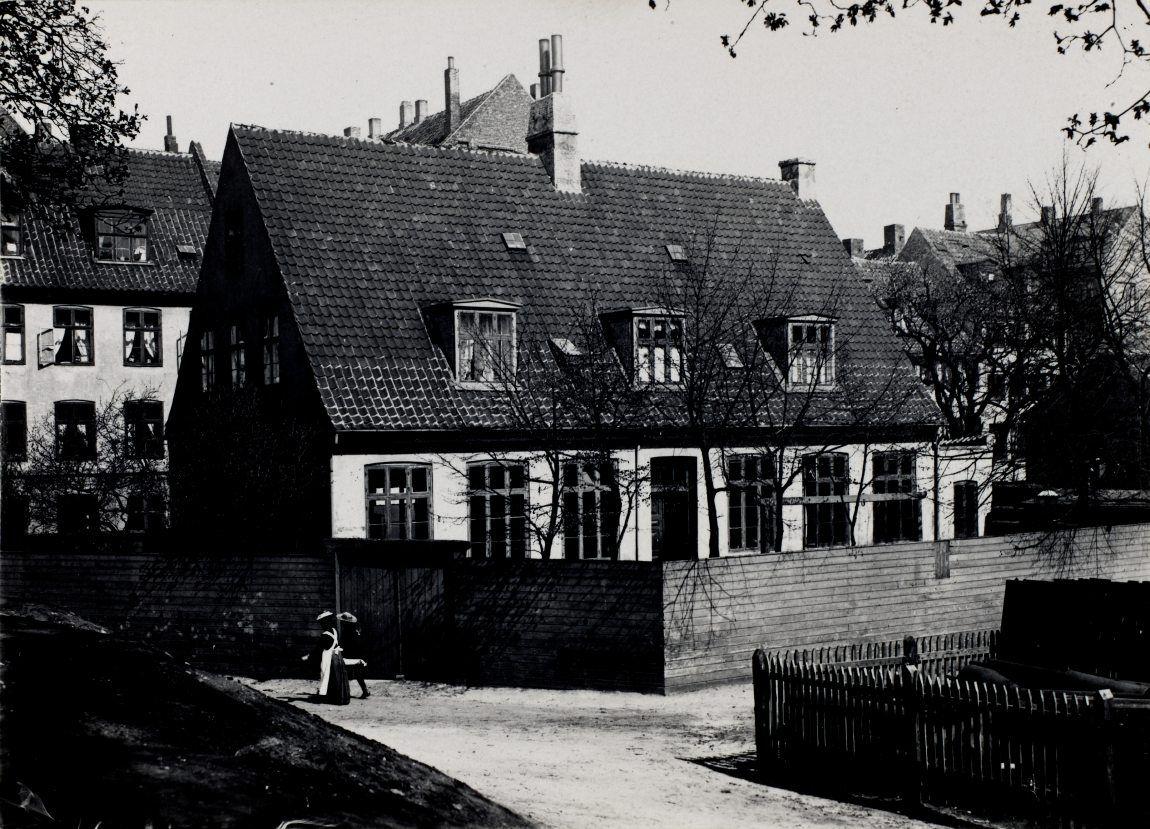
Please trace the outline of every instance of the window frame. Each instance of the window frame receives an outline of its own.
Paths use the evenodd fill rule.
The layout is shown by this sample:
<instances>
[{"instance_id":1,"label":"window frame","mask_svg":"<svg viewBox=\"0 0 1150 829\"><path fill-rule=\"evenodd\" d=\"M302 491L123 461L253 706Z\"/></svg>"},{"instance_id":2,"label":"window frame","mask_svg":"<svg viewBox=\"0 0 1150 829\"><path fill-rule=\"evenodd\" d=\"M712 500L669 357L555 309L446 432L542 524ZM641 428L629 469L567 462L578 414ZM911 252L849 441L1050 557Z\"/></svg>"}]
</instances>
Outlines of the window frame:
<instances>
[{"instance_id":1,"label":"window frame","mask_svg":"<svg viewBox=\"0 0 1150 829\"><path fill-rule=\"evenodd\" d=\"M200 367L201 389L204 393L210 392L217 384L216 364L217 350L215 344L216 339L214 330L208 329L200 332Z\"/></svg>"},{"instance_id":2,"label":"window frame","mask_svg":"<svg viewBox=\"0 0 1150 829\"><path fill-rule=\"evenodd\" d=\"M474 461L467 465L467 479L469 545L468 556L474 558L527 559L530 555L530 543L527 519L530 507L530 486L529 467L525 461ZM501 470L504 484L500 486L493 483L492 470ZM520 486L513 486L513 473L517 469L523 478ZM476 470L482 470L483 487L476 487ZM501 498L503 507L500 515L495 515L496 498ZM517 497L521 499L521 514L517 515L513 506ZM476 505L481 500L483 504L483 516L476 516ZM483 527L482 538L477 538L476 528L481 520ZM501 541L495 541L495 527L500 527ZM518 538L515 533L517 521L521 523ZM496 555L496 549L502 549L503 555Z\"/></svg>"},{"instance_id":3,"label":"window frame","mask_svg":"<svg viewBox=\"0 0 1150 829\"><path fill-rule=\"evenodd\" d=\"M850 515L848 502L850 486L850 458L847 452L812 452L802 455L803 511L803 537L804 549L823 549L850 545ZM827 478L820 475L819 460L826 457L830 466L830 474ZM829 528L829 537L824 538L820 528ZM836 470L836 465L840 460L842 464L841 476ZM808 463L813 469L814 475L808 475ZM825 486L829 491L821 491Z\"/></svg>"},{"instance_id":4,"label":"window frame","mask_svg":"<svg viewBox=\"0 0 1150 829\"><path fill-rule=\"evenodd\" d=\"M979 486L977 481L972 479L953 482L952 490L953 534L955 539L980 538L979 505ZM968 522L973 530L970 534L960 531L961 527L959 520L960 512L959 508L960 504L959 493L960 487L964 490L971 489L973 496L973 509L969 510Z\"/></svg>"},{"instance_id":5,"label":"window frame","mask_svg":"<svg viewBox=\"0 0 1150 829\"><path fill-rule=\"evenodd\" d=\"M238 323L231 323L228 327L228 335L227 339L229 376L230 388L239 389L246 387L248 383L247 366L247 351L246 333L242 324Z\"/></svg>"},{"instance_id":6,"label":"window frame","mask_svg":"<svg viewBox=\"0 0 1150 829\"><path fill-rule=\"evenodd\" d=\"M767 526L766 519L774 514L765 508L768 498L774 501L778 485L774 454L769 453L743 453L731 454L726 457L724 467L728 506L728 550L732 552L773 552L774 525ZM747 520L748 512L755 513L754 541L748 543L750 525ZM749 477L746 473L751 459L755 464L756 474ZM764 467L770 470L770 478L762 472ZM734 520L738 514L738 527ZM754 510L748 509L753 504Z\"/></svg>"},{"instance_id":7,"label":"window frame","mask_svg":"<svg viewBox=\"0 0 1150 829\"><path fill-rule=\"evenodd\" d=\"M427 541L434 540L434 504L433 467L431 463L386 461L364 465L365 519L365 537L372 540ZM382 535L372 535L373 506L381 502L390 506L393 500L403 506L403 533L395 538L389 535L389 511L383 511ZM393 470L404 470L404 488L396 494L392 494L391 479ZM382 470L386 478L383 492L372 492L371 473ZM423 471L425 478L425 490L413 489L413 470ZM422 522L415 521L416 501L426 501L426 519ZM414 528L417 523L426 523L426 536L416 538Z\"/></svg>"},{"instance_id":8,"label":"window frame","mask_svg":"<svg viewBox=\"0 0 1150 829\"><path fill-rule=\"evenodd\" d=\"M1 310L0 327L2 327L2 338L0 338L0 351L2 351L2 363L6 365L21 365L26 363L27 347L27 321L26 310L24 304L4 303ZM10 330L18 332L20 348L19 359L11 359L7 343ZM8 316L10 311L19 311L19 324L9 323Z\"/></svg>"},{"instance_id":9,"label":"window frame","mask_svg":"<svg viewBox=\"0 0 1150 829\"><path fill-rule=\"evenodd\" d=\"M28 438L27 419L27 405L25 401L13 400L5 400L0 403L0 448L6 461L23 461L27 459L27 442ZM21 430L18 442L20 446L16 452L11 451L9 444L13 437L12 427L14 422L21 424ZM10 412L20 411L20 417L16 418L11 417Z\"/></svg>"},{"instance_id":10,"label":"window frame","mask_svg":"<svg viewBox=\"0 0 1150 829\"><path fill-rule=\"evenodd\" d=\"M94 261L105 264L120 264L143 265L153 263L150 236L150 211L130 208L115 208L95 211L92 216L95 246L93 255ZM118 240L128 239L129 258L120 258L114 254L118 247ZM106 238L113 240L111 247L114 255L109 259L101 255L105 247L101 241ZM144 256L140 259L133 258L136 240L143 240ZM136 218L131 230L142 228L142 233L122 232L122 224ZM120 220L110 218L116 215Z\"/></svg>"},{"instance_id":11,"label":"window frame","mask_svg":"<svg viewBox=\"0 0 1150 829\"><path fill-rule=\"evenodd\" d=\"M72 305L53 305L52 310L53 354L53 365L64 366L95 366L95 337L94 310L92 306ZM87 361L79 362L75 360L63 361L59 360L62 338L57 338L56 333L59 329L65 332L71 331L73 340L72 350L75 354L75 330L88 331L87 341L88 355ZM89 324L85 326L75 324L75 315L76 311L86 311L89 316ZM61 325L57 323L57 314L67 312L73 315L71 324Z\"/></svg>"},{"instance_id":12,"label":"window frame","mask_svg":"<svg viewBox=\"0 0 1150 829\"><path fill-rule=\"evenodd\" d=\"M918 486L917 472L918 454L913 449L875 451L872 456L871 491L876 496L887 496L872 500L872 543L876 545L922 540L922 498ZM897 465L892 471L889 465L892 461ZM909 472L902 468L909 461ZM909 535L907 521L912 522Z\"/></svg>"},{"instance_id":13,"label":"window frame","mask_svg":"<svg viewBox=\"0 0 1150 829\"><path fill-rule=\"evenodd\" d=\"M100 515L101 511L98 497L94 493L84 492L70 492L56 494L56 530L59 535L86 535L100 531ZM63 527L62 517L65 513L64 503L78 504L83 502L88 504L89 518L86 526L80 527Z\"/></svg>"},{"instance_id":14,"label":"window frame","mask_svg":"<svg viewBox=\"0 0 1150 829\"><path fill-rule=\"evenodd\" d=\"M163 459L165 455L165 443L163 402L155 399L125 400L123 407L123 413L125 434L124 447L126 456L139 459ZM141 438L138 432L138 427L152 422L158 426L150 437ZM158 413L158 418L145 417L146 409L151 409L153 414ZM134 413L129 410L139 410Z\"/></svg>"},{"instance_id":15,"label":"window frame","mask_svg":"<svg viewBox=\"0 0 1150 829\"><path fill-rule=\"evenodd\" d=\"M622 510L622 499L615 505L614 520L611 520L611 500L616 494L610 483L618 477L618 462L613 459L591 463L581 457L565 458L561 463L559 484L560 494L561 532L564 558L574 560L616 560L618 556L618 531ZM589 539L593 539L594 554L588 554Z\"/></svg>"},{"instance_id":16,"label":"window frame","mask_svg":"<svg viewBox=\"0 0 1150 829\"><path fill-rule=\"evenodd\" d=\"M162 309L146 307L127 307L122 310L124 343L123 366L128 367L140 367L147 368L163 366L163 339L162 335L163 321ZM156 358L155 362L137 362L129 360L129 349L134 350L135 345L129 346L128 338L130 332L139 332L143 335L149 332L154 332L155 340ZM156 313L156 323L154 328L146 326L144 314ZM128 314L138 314L140 322L136 327L129 327ZM141 340L140 352L146 354L142 340Z\"/></svg>"},{"instance_id":17,"label":"window frame","mask_svg":"<svg viewBox=\"0 0 1150 829\"><path fill-rule=\"evenodd\" d=\"M53 405L54 427L54 443L55 457L60 460L73 461L87 461L96 459L98 450L96 401L76 399L65 400L55 401ZM66 406L73 411L77 410L79 406L84 406L86 415L90 406L91 421L76 420L75 423L80 424L87 422L91 424L86 437L87 447L83 454L62 454L61 429L74 421L61 421L61 406Z\"/></svg>"},{"instance_id":18,"label":"window frame","mask_svg":"<svg viewBox=\"0 0 1150 829\"><path fill-rule=\"evenodd\" d=\"M264 386L278 385L281 380L281 361L280 316L277 312L265 315L262 319L262 335L261 339L262 359L262 373Z\"/></svg>"},{"instance_id":19,"label":"window frame","mask_svg":"<svg viewBox=\"0 0 1150 829\"><path fill-rule=\"evenodd\" d=\"M6 212L0 212L0 258L23 258L25 249L24 244L25 240L24 229L24 213L21 209L10 213ZM5 250L6 236L10 233L14 235L16 251L10 253ZM15 217L15 221L10 221L11 217Z\"/></svg>"},{"instance_id":20,"label":"window frame","mask_svg":"<svg viewBox=\"0 0 1150 829\"><path fill-rule=\"evenodd\" d=\"M453 308L454 349L457 382L465 387L478 388L489 388L502 381L515 378L517 370L518 322L518 309L499 302L499 307L488 305L472 305L456 304ZM509 364L500 368L501 363L494 358L490 360L490 377L475 378L464 374L464 344L468 341L464 336L463 315L473 315L476 327L472 329L477 331L480 324L480 316L488 315L492 317L492 332L494 336L490 341L508 343ZM509 333L504 335L497 332L499 318L510 319ZM472 337L472 363L475 362L475 347L486 340ZM488 354L493 354L488 347Z\"/></svg>"},{"instance_id":21,"label":"window frame","mask_svg":"<svg viewBox=\"0 0 1150 829\"><path fill-rule=\"evenodd\" d=\"M785 322L786 361L785 366L786 385L793 390L811 389L816 390L833 389L837 384L836 345L836 319L818 316L790 317ZM814 378L796 376L796 369L804 375L809 373L803 368L809 364L799 359L801 355L812 351L814 358L813 366L818 372ZM826 331L825 339L817 332L812 340L804 334L797 343L794 336L796 327L810 331Z\"/></svg>"},{"instance_id":22,"label":"window frame","mask_svg":"<svg viewBox=\"0 0 1150 829\"><path fill-rule=\"evenodd\" d=\"M127 493L124 514L124 531L128 533L150 534L166 530L168 525L168 510L167 500L162 492L145 493L137 490ZM158 515L158 525L156 521Z\"/></svg>"},{"instance_id":23,"label":"window frame","mask_svg":"<svg viewBox=\"0 0 1150 829\"><path fill-rule=\"evenodd\" d=\"M677 386L682 384L686 366L686 321L683 314L670 311L641 310L634 313L631 322L633 372L635 385L650 386ZM640 330L645 322L649 333L643 340L649 343L647 358L641 360L640 349L644 347L641 343ZM663 324L665 332L664 345L658 347L655 335L655 324ZM678 331L678 351L677 360L668 359L674 348L672 333L676 327ZM663 378L656 377L656 370L660 365L655 355L661 350L665 353L661 365ZM677 365L678 376L673 379L669 377L668 367ZM644 377L644 367L648 375Z\"/></svg>"}]
</instances>

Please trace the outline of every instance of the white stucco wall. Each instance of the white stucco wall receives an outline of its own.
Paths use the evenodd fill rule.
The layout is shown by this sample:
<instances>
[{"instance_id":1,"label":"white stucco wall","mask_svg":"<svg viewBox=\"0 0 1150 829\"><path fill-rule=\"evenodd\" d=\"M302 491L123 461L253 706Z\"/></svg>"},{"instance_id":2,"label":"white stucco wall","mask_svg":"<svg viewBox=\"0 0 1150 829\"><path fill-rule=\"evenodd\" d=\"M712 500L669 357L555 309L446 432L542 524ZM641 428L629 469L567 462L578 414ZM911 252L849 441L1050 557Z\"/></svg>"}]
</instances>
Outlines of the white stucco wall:
<instances>
[{"instance_id":1,"label":"white stucco wall","mask_svg":"<svg viewBox=\"0 0 1150 829\"><path fill-rule=\"evenodd\" d=\"M332 535L341 538L366 538L365 466L378 463L428 463L432 470L433 538L443 540L467 540L469 536L466 470L468 463L493 459L486 453L335 454L332 459ZM812 451L842 451L848 453L851 481L849 501L853 510L853 495L860 491L870 493L871 457L875 451L902 449L917 451L916 484L927 495L920 500L922 541L934 540L934 454L929 443L900 443L868 446L805 447L788 450L784 458L787 464L799 464L802 455ZM953 481L989 474L989 456L971 459L969 448L940 466L940 538L953 537ZM651 560L651 510L648 487L644 486L629 520L619 553L620 560ZM797 502L784 504L784 551L803 550L803 516L801 475L796 475L784 496ZM640 470L645 480L653 457L691 457L702 460L698 449L639 448L617 452L616 458L621 471ZM708 554L707 508L700 464L697 474L697 548L701 557ZM549 500L548 476L543 460L535 457L529 474L533 481L530 497L538 504ZM860 546L872 544L871 502L861 501L855 525L855 539ZM721 555L727 555L728 520L726 495L721 491L717 497L717 515ZM711 461L717 486L723 486L722 453L712 452ZM499 460L530 458L530 453L500 453ZM755 448L726 449L729 454L755 454ZM553 554L562 555L561 542ZM983 503L984 516L989 504Z\"/></svg>"}]
</instances>

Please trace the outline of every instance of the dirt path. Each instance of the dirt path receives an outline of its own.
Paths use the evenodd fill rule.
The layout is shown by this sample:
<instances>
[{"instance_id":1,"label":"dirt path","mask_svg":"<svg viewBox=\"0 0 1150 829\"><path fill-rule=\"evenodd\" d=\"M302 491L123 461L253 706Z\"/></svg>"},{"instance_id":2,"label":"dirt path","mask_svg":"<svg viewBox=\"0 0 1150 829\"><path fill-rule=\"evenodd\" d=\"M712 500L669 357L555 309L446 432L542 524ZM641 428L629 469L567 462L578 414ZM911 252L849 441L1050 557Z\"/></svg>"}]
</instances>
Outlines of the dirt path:
<instances>
[{"instance_id":1,"label":"dirt path","mask_svg":"<svg viewBox=\"0 0 1150 829\"><path fill-rule=\"evenodd\" d=\"M342 726L383 743L464 782L498 802L543 825L563 829L594 827L894 827L899 829L930 826L899 815L773 788L726 774L690 760L732 756L753 751L751 689L745 685L667 697L636 694L512 689L469 689L405 682L372 681L372 698L339 709L297 701L311 686L307 682L280 680L252 684L274 697L287 699Z\"/></svg>"}]
</instances>

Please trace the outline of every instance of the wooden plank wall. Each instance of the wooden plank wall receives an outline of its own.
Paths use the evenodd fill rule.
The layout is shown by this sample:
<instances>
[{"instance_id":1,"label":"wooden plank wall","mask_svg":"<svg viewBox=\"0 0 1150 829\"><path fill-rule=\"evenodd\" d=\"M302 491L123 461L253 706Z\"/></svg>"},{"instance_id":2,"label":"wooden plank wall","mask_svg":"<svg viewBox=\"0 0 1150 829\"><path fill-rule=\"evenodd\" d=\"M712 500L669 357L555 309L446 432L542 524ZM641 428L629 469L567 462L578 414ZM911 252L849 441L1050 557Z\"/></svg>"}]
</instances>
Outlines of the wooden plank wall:
<instances>
[{"instance_id":1,"label":"wooden plank wall","mask_svg":"<svg viewBox=\"0 0 1150 829\"><path fill-rule=\"evenodd\" d=\"M251 676L306 675L299 658L315 640L315 615L334 604L334 577L330 554L296 554L225 557L167 556L155 552L36 552L4 552L0 559L0 600L8 608L34 603L66 610L110 628L139 637L197 665L214 670Z\"/></svg>"},{"instance_id":2,"label":"wooden plank wall","mask_svg":"<svg viewBox=\"0 0 1150 829\"><path fill-rule=\"evenodd\" d=\"M1150 579L1150 524L1080 530L1073 539L1032 536L991 537L938 543L910 543L665 563L663 584L666 690L686 690L750 678L751 656L756 648L796 648L999 627L1005 582L1012 578L1098 577L1121 580ZM939 567L939 559L948 559L950 569Z\"/></svg>"},{"instance_id":3,"label":"wooden plank wall","mask_svg":"<svg viewBox=\"0 0 1150 829\"><path fill-rule=\"evenodd\" d=\"M451 640L456 666L450 680L470 684L568 688L581 687L658 692L663 690L663 664L661 568L648 562L580 561L466 561L455 562L446 572L446 599L453 624L445 633Z\"/></svg>"}]
</instances>

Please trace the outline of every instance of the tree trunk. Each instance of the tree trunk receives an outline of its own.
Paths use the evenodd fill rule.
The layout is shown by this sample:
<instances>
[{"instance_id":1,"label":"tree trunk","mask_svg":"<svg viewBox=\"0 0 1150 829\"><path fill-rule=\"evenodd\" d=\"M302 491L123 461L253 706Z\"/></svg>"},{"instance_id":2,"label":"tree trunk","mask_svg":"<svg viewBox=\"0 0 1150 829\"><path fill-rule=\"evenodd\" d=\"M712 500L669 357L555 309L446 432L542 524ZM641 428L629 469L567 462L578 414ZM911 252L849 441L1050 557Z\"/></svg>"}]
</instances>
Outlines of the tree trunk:
<instances>
[{"instance_id":1,"label":"tree trunk","mask_svg":"<svg viewBox=\"0 0 1150 829\"><path fill-rule=\"evenodd\" d=\"M709 536L708 541L708 552L710 557L720 557L719 534L719 527L717 515L717 489L715 483L713 471L710 461L710 449L702 446L703 472L705 487Z\"/></svg>"}]
</instances>

